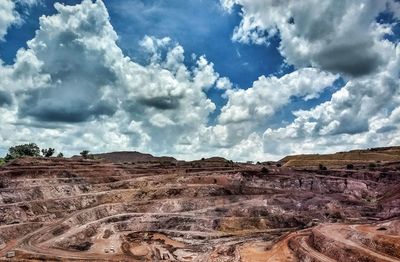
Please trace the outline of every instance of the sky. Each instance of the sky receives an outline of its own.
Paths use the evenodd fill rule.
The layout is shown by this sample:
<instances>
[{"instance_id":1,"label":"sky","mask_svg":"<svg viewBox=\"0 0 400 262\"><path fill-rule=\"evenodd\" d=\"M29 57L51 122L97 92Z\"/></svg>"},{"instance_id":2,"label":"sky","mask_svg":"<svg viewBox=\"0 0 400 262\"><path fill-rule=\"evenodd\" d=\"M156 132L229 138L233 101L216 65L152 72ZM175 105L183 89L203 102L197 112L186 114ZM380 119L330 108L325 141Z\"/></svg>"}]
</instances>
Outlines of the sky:
<instances>
[{"instance_id":1,"label":"sky","mask_svg":"<svg viewBox=\"0 0 400 262\"><path fill-rule=\"evenodd\" d=\"M395 0L307 0L301 1L281 0L108 0L1 0L0 5L0 156L5 154L10 146L33 141L43 148L52 147L66 155L74 155L85 149L95 153L126 150L133 150L160 155L168 155L187 160L216 155L239 161L252 160L256 161L277 160L285 155L304 153L324 153L380 146L400 145L400 49L398 45L400 33L400 3Z\"/></svg>"}]
</instances>

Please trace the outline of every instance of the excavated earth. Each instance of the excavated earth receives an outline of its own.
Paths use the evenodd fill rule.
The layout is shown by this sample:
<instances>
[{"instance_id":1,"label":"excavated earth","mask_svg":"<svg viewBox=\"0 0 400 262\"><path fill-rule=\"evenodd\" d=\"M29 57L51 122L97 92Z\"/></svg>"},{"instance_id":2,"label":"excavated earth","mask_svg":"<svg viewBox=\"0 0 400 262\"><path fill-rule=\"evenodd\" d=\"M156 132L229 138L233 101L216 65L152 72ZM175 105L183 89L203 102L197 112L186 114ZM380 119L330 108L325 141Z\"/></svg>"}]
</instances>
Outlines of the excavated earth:
<instances>
[{"instance_id":1,"label":"excavated earth","mask_svg":"<svg viewBox=\"0 0 400 262\"><path fill-rule=\"evenodd\" d=\"M361 166L351 170L339 168L322 171L314 169L298 169L264 164L269 171L262 170L262 165L239 164L223 161L209 161L158 163L113 163L102 160L26 158L17 160L0 169L0 260L31 261L253 261L400 261L400 163L381 163L379 167L370 169Z\"/></svg>"}]
</instances>

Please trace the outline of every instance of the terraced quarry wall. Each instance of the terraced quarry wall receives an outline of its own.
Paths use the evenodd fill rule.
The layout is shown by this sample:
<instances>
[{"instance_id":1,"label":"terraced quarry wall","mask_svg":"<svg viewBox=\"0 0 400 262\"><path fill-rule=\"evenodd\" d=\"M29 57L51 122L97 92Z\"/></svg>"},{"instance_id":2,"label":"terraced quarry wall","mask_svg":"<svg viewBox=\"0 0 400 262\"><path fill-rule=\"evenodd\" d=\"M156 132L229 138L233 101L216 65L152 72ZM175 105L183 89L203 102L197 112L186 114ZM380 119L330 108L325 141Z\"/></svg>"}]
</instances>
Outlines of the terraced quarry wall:
<instances>
[{"instance_id":1,"label":"terraced quarry wall","mask_svg":"<svg viewBox=\"0 0 400 262\"><path fill-rule=\"evenodd\" d=\"M400 261L400 178L397 164L390 164L375 169L310 171L268 166L270 173L262 172L260 165L243 165L201 161L168 165L155 163L141 164L116 164L100 160L27 158L18 160L0 170L0 260L33 261L53 260L58 261L293 261Z\"/></svg>"}]
</instances>

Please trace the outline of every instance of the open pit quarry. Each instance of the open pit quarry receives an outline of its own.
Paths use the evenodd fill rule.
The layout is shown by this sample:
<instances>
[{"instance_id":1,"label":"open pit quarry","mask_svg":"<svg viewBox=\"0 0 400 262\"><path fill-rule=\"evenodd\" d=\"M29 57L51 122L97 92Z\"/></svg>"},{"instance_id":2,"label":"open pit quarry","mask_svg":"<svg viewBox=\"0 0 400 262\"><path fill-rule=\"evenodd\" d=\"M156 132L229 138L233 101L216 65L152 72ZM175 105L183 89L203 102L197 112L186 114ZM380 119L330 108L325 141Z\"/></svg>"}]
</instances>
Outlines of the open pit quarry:
<instances>
[{"instance_id":1,"label":"open pit quarry","mask_svg":"<svg viewBox=\"0 0 400 262\"><path fill-rule=\"evenodd\" d=\"M0 260L9 261L228 261L347 261L400 261L400 163L394 159L381 159L376 166L368 165L372 159L346 159L346 163L352 162L355 166L350 169L338 162L324 170L312 165L306 166L304 160L292 159L280 163L240 164L218 158L187 162L162 159L125 162L112 161L105 159L70 158L22 158L9 163L0 170ZM297 166L292 163L296 160L302 165Z\"/></svg>"}]
</instances>

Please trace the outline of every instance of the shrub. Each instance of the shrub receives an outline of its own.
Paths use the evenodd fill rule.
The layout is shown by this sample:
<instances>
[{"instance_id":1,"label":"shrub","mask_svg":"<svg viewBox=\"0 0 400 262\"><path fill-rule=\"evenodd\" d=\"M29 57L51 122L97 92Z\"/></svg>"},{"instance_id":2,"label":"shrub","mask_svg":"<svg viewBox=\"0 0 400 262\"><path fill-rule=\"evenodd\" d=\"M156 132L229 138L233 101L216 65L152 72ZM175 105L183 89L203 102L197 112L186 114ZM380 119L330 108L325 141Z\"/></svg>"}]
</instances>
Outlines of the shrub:
<instances>
[{"instance_id":1,"label":"shrub","mask_svg":"<svg viewBox=\"0 0 400 262\"><path fill-rule=\"evenodd\" d=\"M62 152L61 152L56 156L59 158L63 158L64 156Z\"/></svg>"},{"instance_id":2,"label":"shrub","mask_svg":"<svg viewBox=\"0 0 400 262\"><path fill-rule=\"evenodd\" d=\"M323 171L327 170L327 167L321 164L319 164L319 170L325 170Z\"/></svg>"},{"instance_id":3,"label":"shrub","mask_svg":"<svg viewBox=\"0 0 400 262\"><path fill-rule=\"evenodd\" d=\"M81 251L86 251L90 249L90 247L94 244L88 241L85 242L77 244L71 244L69 247L76 250Z\"/></svg>"},{"instance_id":4,"label":"shrub","mask_svg":"<svg viewBox=\"0 0 400 262\"><path fill-rule=\"evenodd\" d=\"M348 170L354 169L354 165L352 164L347 164L346 169L350 169Z\"/></svg>"},{"instance_id":5,"label":"shrub","mask_svg":"<svg viewBox=\"0 0 400 262\"><path fill-rule=\"evenodd\" d=\"M91 151L86 150L82 150L84 151L80 152L80 154L83 158L87 159L85 158L88 158L88 156L90 152Z\"/></svg>"},{"instance_id":6,"label":"shrub","mask_svg":"<svg viewBox=\"0 0 400 262\"><path fill-rule=\"evenodd\" d=\"M3 178L0 178L0 189L5 188L8 186L8 182L7 179Z\"/></svg>"},{"instance_id":7,"label":"shrub","mask_svg":"<svg viewBox=\"0 0 400 262\"><path fill-rule=\"evenodd\" d=\"M261 173L266 174L270 173L269 172L269 170L265 167L264 166L261 170Z\"/></svg>"},{"instance_id":8,"label":"shrub","mask_svg":"<svg viewBox=\"0 0 400 262\"><path fill-rule=\"evenodd\" d=\"M53 148L50 148L46 149L42 149L41 151L44 157L49 157L53 156L53 155L55 151L55 149Z\"/></svg>"},{"instance_id":9,"label":"shrub","mask_svg":"<svg viewBox=\"0 0 400 262\"><path fill-rule=\"evenodd\" d=\"M6 163L4 159L2 158L0 158L0 167L1 167Z\"/></svg>"},{"instance_id":10,"label":"shrub","mask_svg":"<svg viewBox=\"0 0 400 262\"><path fill-rule=\"evenodd\" d=\"M374 170L377 166L375 163L369 163L368 167L370 170Z\"/></svg>"},{"instance_id":11,"label":"shrub","mask_svg":"<svg viewBox=\"0 0 400 262\"><path fill-rule=\"evenodd\" d=\"M282 165L279 163L276 164L277 167L281 167Z\"/></svg>"}]
</instances>

